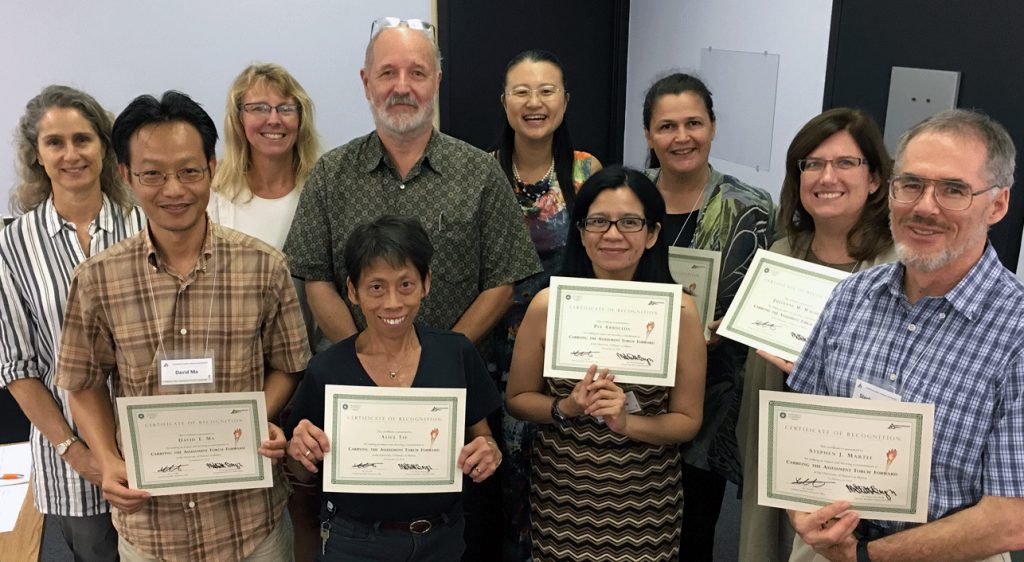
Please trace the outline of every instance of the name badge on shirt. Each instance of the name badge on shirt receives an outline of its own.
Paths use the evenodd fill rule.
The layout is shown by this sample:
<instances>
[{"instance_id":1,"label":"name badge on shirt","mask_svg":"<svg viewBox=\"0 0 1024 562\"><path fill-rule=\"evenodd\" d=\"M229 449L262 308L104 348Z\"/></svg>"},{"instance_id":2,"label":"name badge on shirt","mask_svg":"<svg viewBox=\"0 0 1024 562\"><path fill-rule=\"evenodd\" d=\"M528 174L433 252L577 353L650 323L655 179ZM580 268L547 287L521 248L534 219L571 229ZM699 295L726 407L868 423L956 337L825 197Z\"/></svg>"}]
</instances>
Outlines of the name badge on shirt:
<instances>
[{"instance_id":1,"label":"name badge on shirt","mask_svg":"<svg viewBox=\"0 0 1024 562\"><path fill-rule=\"evenodd\" d=\"M200 357L198 358L176 359L165 358L160 360L160 385L177 385L210 384L214 382L214 364L213 357Z\"/></svg>"},{"instance_id":2,"label":"name badge on shirt","mask_svg":"<svg viewBox=\"0 0 1024 562\"><path fill-rule=\"evenodd\" d=\"M852 395L853 398L858 398L872 400L884 400L900 402L902 396L857 378Z\"/></svg>"}]
</instances>

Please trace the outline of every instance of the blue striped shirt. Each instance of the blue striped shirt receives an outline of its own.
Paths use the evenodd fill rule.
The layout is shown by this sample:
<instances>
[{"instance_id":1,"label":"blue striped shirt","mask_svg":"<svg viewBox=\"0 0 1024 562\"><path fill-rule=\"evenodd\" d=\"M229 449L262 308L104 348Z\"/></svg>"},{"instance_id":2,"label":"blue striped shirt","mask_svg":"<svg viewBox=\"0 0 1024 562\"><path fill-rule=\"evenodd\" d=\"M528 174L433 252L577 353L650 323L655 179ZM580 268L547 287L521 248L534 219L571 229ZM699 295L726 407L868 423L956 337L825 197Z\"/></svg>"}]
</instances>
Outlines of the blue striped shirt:
<instances>
[{"instance_id":1,"label":"blue striped shirt","mask_svg":"<svg viewBox=\"0 0 1024 562\"><path fill-rule=\"evenodd\" d=\"M1002 265L990 244L980 260L955 287L942 297L925 297L911 305L904 294L904 266L898 263L879 266L845 279L832 294L788 381L790 387L802 393L849 397L858 378L900 395L903 401L935 404L935 421L929 497L929 521L975 505L983 496L1024 497L1024 285ZM886 521L878 522L888 533L900 531L912 524Z\"/></svg>"},{"instance_id":2,"label":"blue striped shirt","mask_svg":"<svg viewBox=\"0 0 1024 562\"><path fill-rule=\"evenodd\" d=\"M5 387L15 380L35 378L48 388L66 419L71 420L66 391L54 385L54 365L69 286L74 268L86 258L78 241L75 225L61 218L55 210L52 197L0 231L0 386ZM47 438L33 425L30 435L33 463L32 483L36 506L41 513L66 516L87 516L107 513L111 510L98 489L78 475L58 454ZM144 218L138 207L126 213L104 195L100 213L90 226L90 255L94 255L142 229Z\"/></svg>"}]
</instances>

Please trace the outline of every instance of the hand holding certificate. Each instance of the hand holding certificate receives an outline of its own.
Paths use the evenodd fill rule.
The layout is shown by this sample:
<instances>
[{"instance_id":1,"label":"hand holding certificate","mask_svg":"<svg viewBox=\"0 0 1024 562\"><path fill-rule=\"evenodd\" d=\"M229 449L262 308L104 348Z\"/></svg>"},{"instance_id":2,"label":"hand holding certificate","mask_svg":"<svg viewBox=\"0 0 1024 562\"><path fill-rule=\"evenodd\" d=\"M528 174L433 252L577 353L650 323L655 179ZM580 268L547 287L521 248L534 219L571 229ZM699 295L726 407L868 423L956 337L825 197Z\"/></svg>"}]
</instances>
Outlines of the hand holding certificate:
<instances>
[{"instance_id":1,"label":"hand holding certificate","mask_svg":"<svg viewBox=\"0 0 1024 562\"><path fill-rule=\"evenodd\" d=\"M834 287L850 274L842 271L759 249L755 254L752 263L718 329L718 334L756 349L763 350L791 362L796 360Z\"/></svg>"},{"instance_id":2,"label":"hand holding certificate","mask_svg":"<svg viewBox=\"0 0 1024 562\"><path fill-rule=\"evenodd\" d=\"M117 403L128 482L131 488L143 490L154 496L201 492L273 487L271 460L258 452L262 442L269 437L264 392L225 393L117 398Z\"/></svg>"},{"instance_id":3,"label":"hand holding certificate","mask_svg":"<svg viewBox=\"0 0 1024 562\"><path fill-rule=\"evenodd\" d=\"M672 386L675 382L681 289L679 285L577 278L551 277L545 346L544 376L582 380L590 366L595 364L614 373L617 382Z\"/></svg>"},{"instance_id":4,"label":"hand holding certificate","mask_svg":"<svg viewBox=\"0 0 1024 562\"><path fill-rule=\"evenodd\" d=\"M926 404L868 400L761 391L758 466L758 504L768 506L809 511L837 500L848 500L864 519L923 522L927 521L934 406Z\"/></svg>"}]
</instances>

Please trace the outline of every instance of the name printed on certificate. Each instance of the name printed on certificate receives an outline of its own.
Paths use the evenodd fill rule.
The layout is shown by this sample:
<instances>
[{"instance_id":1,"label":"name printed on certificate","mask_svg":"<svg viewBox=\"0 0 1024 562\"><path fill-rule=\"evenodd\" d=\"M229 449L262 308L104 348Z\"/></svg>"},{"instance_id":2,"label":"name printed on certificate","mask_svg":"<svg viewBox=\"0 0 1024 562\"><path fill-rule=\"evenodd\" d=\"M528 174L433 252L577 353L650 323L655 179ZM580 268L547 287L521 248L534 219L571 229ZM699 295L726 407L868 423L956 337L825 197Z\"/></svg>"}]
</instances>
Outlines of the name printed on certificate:
<instances>
[{"instance_id":1,"label":"name printed on certificate","mask_svg":"<svg viewBox=\"0 0 1024 562\"><path fill-rule=\"evenodd\" d=\"M863 519L927 522L934 408L931 404L868 400L767 391L760 393L760 413L758 469L758 501L760 505L811 512L836 500L848 500Z\"/></svg>"},{"instance_id":2,"label":"name printed on certificate","mask_svg":"<svg viewBox=\"0 0 1024 562\"><path fill-rule=\"evenodd\" d=\"M795 361L803 347L835 286L851 274L839 270L759 249L717 331L719 335L768 352L789 361Z\"/></svg>"},{"instance_id":3,"label":"name printed on certificate","mask_svg":"<svg viewBox=\"0 0 1024 562\"><path fill-rule=\"evenodd\" d=\"M404 388L325 385L325 428L332 448L324 460L323 491L365 493L432 493L461 491L463 473L457 468L457 458L464 444L465 428L465 389L439 388Z\"/></svg>"},{"instance_id":4,"label":"name printed on certificate","mask_svg":"<svg viewBox=\"0 0 1024 562\"><path fill-rule=\"evenodd\" d=\"M257 448L269 436L264 392L240 392L187 395L171 395L116 398L129 487L148 491L152 496L273 487L271 460L259 454Z\"/></svg>"},{"instance_id":5,"label":"name printed on certificate","mask_svg":"<svg viewBox=\"0 0 1024 562\"><path fill-rule=\"evenodd\" d=\"M689 248L669 247L669 268L673 279L692 295L697 305L700 320L705 332L705 339L710 338L710 332L707 327L714 319L721 263L721 252Z\"/></svg>"},{"instance_id":6,"label":"name printed on certificate","mask_svg":"<svg viewBox=\"0 0 1024 562\"><path fill-rule=\"evenodd\" d=\"M592 363L614 374L616 382L669 386L674 386L679 336L679 311L682 289L681 285L559 277L552 277L550 284L545 348L544 377L583 379Z\"/></svg>"}]
</instances>

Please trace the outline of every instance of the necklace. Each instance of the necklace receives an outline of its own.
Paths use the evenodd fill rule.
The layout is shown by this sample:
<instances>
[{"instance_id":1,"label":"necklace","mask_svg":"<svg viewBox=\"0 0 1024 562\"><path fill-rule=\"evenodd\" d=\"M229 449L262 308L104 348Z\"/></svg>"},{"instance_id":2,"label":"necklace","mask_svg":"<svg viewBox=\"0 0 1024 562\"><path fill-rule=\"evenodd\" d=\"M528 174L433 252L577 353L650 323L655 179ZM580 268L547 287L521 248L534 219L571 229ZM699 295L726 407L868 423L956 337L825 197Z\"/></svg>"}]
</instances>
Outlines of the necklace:
<instances>
[{"instance_id":1,"label":"necklace","mask_svg":"<svg viewBox=\"0 0 1024 562\"><path fill-rule=\"evenodd\" d=\"M699 206L703 198L703 189L698 196L691 211L687 215L687 217L683 224L680 228L671 246L676 246L681 236L693 215Z\"/></svg>"},{"instance_id":2,"label":"necklace","mask_svg":"<svg viewBox=\"0 0 1024 562\"><path fill-rule=\"evenodd\" d=\"M541 179L534 183L534 185L547 183L554 172L555 166L555 161L553 157L550 166L546 174ZM521 178L517 166L513 160L512 167L513 177L518 184L527 185Z\"/></svg>"}]
</instances>

